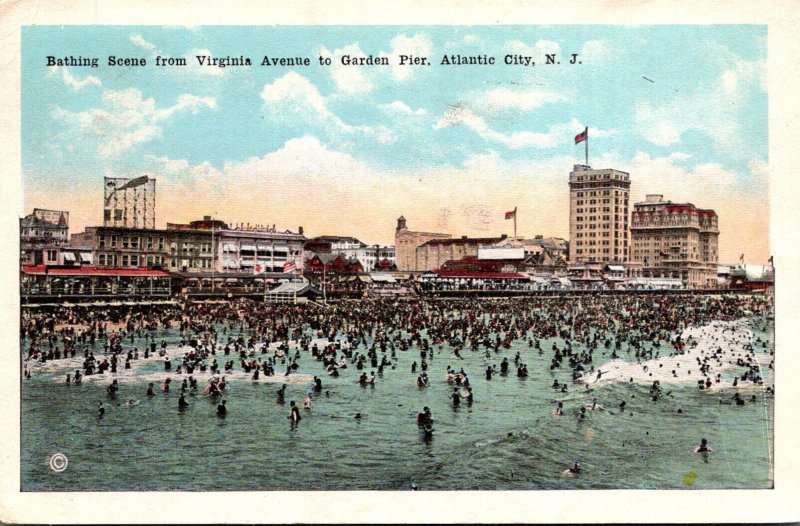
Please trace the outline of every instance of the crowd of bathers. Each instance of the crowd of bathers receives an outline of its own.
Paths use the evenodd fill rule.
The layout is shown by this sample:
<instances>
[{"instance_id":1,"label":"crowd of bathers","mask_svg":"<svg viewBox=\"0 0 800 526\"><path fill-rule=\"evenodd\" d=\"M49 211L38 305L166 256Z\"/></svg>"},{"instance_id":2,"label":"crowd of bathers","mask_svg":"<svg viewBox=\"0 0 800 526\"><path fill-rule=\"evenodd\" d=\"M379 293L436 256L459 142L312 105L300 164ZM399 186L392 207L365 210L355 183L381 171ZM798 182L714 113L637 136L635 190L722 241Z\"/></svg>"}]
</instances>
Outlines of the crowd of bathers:
<instances>
[{"instance_id":1,"label":"crowd of bathers","mask_svg":"<svg viewBox=\"0 0 800 526\"><path fill-rule=\"evenodd\" d=\"M485 356L485 381L491 381L494 374L508 375L513 361L518 379L528 377L528 366L519 351L511 361L504 354L516 342L522 342L533 354L547 355L550 371L568 370L574 384L591 374L601 377L594 364L598 349L613 359L623 354L630 360L642 363L655 358L684 354L695 342L680 335L686 327L745 318L767 319L773 308L770 296L689 294L662 297L631 295L537 298L473 299L363 299L330 304L273 305L251 300L236 300L223 303L186 303L153 306L83 307L23 310L20 327L25 376L31 375L31 365L82 357L81 368L67 377L67 382L78 383L87 376L130 369L141 360L163 359L164 390L168 390L171 377L186 374L180 393L197 391L195 374L210 375L204 393L216 396L226 393L225 375L238 370L257 380L262 376L289 376L297 372L302 362L304 369L336 377L348 367L357 370L355 382L365 387L374 385L401 364L401 353L415 351L410 368L420 389L431 385L427 371L446 344L449 359L464 360L462 353L479 352ZM757 345L767 352L767 342L743 343L737 365L745 369L735 382L761 383L762 372L752 353ZM452 404L473 403L471 379L465 370L447 365L444 380L453 385ZM722 348L698 358L698 385L707 388L720 377L711 375L709 363L721 359ZM182 356L169 355L163 336L166 329L179 336ZM568 391L568 383L554 380L552 388L561 392ZM315 375L313 389L321 392L321 379ZM547 347L541 345L544 339L557 339Z\"/></svg>"}]
</instances>

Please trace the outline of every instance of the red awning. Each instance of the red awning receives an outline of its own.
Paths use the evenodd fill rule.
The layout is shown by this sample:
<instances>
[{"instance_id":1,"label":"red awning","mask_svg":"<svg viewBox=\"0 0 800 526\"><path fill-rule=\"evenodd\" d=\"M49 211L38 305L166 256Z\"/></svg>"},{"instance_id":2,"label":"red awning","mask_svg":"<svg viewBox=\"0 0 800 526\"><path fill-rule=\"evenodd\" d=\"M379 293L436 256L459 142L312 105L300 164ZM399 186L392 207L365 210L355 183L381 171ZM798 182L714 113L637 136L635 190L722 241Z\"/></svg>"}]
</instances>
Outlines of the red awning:
<instances>
[{"instance_id":1,"label":"red awning","mask_svg":"<svg viewBox=\"0 0 800 526\"><path fill-rule=\"evenodd\" d=\"M87 277L96 276L144 277L172 277L169 273L160 270L146 269L109 269L93 267L60 268L48 267L45 265L22 265L22 272L29 275L42 275Z\"/></svg>"}]
</instances>

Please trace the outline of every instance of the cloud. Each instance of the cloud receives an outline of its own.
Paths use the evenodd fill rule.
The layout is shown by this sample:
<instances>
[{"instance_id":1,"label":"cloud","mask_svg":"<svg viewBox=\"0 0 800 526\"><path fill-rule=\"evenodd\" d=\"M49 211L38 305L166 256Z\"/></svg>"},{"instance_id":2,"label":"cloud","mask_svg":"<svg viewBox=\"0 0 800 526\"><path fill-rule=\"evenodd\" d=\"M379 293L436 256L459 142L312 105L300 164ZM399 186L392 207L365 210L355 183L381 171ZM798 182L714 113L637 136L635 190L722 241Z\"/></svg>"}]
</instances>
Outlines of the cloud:
<instances>
[{"instance_id":1,"label":"cloud","mask_svg":"<svg viewBox=\"0 0 800 526\"><path fill-rule=\"evenodd\" d=\"M225 207L219 210L221 220L275 224L282 228L304 225L307 235L336 234L354 235L368 242L392 242L396 217L404 213L415 229L436 230L441 227L440 218L446 215L449 221L444 230L454 235L499 235L511 228L503 218L504 211L520 204L520 232L566 235L566 174L573 160L562 156L547 163L503 160L496 152L472 156L460 166L442 166L413 172L384 170L366 163L348 153L334 149L313 135L289 139L279 148L262 156L226 163L220 168L207 164L193 166L185 161L153 157L152 172L164 175L158 178L159 194L157 215L174 222L191 220L208 213L208 203L217 202L220 191L225 193ZM529 184L531 180L554 182L543 186ZM303 207L297 207L302 195Z\"/></svg>"},{"instance_id":2,"label":"cloud","mask_svg":"<svg viewBox=\"0 0 800 526\"><path fill-rule=\"evenodd\" d=\"M580 51L580 59L584 61L590 60L597 61L607 58L612 52L612 46L606 40L589 40L584 43Z\"/></svg>"},{"instance_id":3,"label":"cloud","mask_svg":"<svg viewBox=\"0 0 800 526\"><path fill-rule=\"evenodd\" d=\"M139 47L144 49L153 54L157 53L157 46L145 40L141 34L134 34L130 36L130 41Z\"/></svg>"},{"instance_id":4,"label":"cloud","mask_svg":"<svg viewBox=\"0 0 800 526\"><path fill-rule=\"evenodd\" d=\"M390 113L401 115L414 115L419 116L424 115L428 112L423 108L419 108L415 110L403 102L398 100L396 100L390 103L379 105L379 108Z\"/></svg>"},{"instance_id":5,"label":"cloud","mask_svg":"<svg viewBox=\"0 0 800 526\"><path fill-rule=\"evenodd\" d=\"M567 96L557 93L533 89L523 90L515 90L504 88L495 88L484 92L479 96L475 97L475 102L471 104L476 109L490 112L507 110L530 111L546 104L570 100Z\"/></svg>"},{"instance_id":6,"label":"cloud","mask_svg":"<svg viewBox=\"0 0 800 526\"><path fill-rule=\"evenodd\" d=\"M412 55L416 57L428 57L431 53L433 49L432 43L428 37L421 33L416 34L410 37L403 33L398 35L391 40L391 51L389 54L391 66L392 78L397 81L405 81L411 78L415 69L422 66L400 66L398 57L401 55Z\"/></svg>"},{"instance_id":7,"label":"cloud","mask_svg":"<svg viewBox=\"0 0 800 526\"><path fill-rule=\"evenodd\" d=\"M470 33L463 36L460 40L448 41L444 44L446 48L451 48L465 46L469 46L481 43L486 39L478 35Z\"/></svg>"},{"instance_id":8,"label":"cloud","mask_svg":"<svg viewBox=\"0 0 800 526\"><path fill-rule=\"evenodd\" d=\"M435 125L434 129L440 129L462 125L473 131L487 141L500 143L511 149L518 149L530 147L537 148L550 148L569 143L573 138L574 134L584 129L575 118L569 122L551 125L546 132L517 131L510 133L501 133L489 127L485 120L462 105L456 105L449 108ZM602 130L592 128L589 136L596 137L610 137L616 135L616 130Z\"/></svg>"},{"instance_id":9,"label":"cloud","mask_svg":"<svg viewBox=\"0 0 800 526\"><path fill-rule=\"evenodd\" d=\"M519 40L514 40L506 42L506 47L511 53L532 56L535 62L537 62L544 59L544 55L549 54L560 54L561 50L560 46L557 42L545 40L538 40L535 44L531 45L528 44Z\"/></svg>"},{"instance_id":10,"label":"cloud","mask_svg":"<svg viewBox=\"0 0 800 526\"><path fill-rule=\"evenodd\" d=\"M212 97L200 97L189 94L181 94L173 106L158 108L153 98L144 99L141 92L133 87L123 90L108 90L103 93L102 107L82 112L73 113L56 106L50 116L66 125L68 129L83 138L89 137L98 141L100 156L116 156L138 144L148 141L161 133L161 124L177 113L184 112L196 113L205 108L216 109L216 99Z\"/></svg>"},{"instance_id":11,"label":"cloud","mask_svg":"<svg viewBox=\"0 0 800 526\"><path fill-rule=\"evenodd\" d=\"M656 104L647 102L639 103L634 107L634 121L638 133L648 141L658 146L670 146L679 144L686 131L695 130L707 134L714 142L716 148L737 156L744 152L746 142L744 134L749 116L743 112L747 101L758 90L765 91L766 70L764 60L747 61L729 51L725 46L712 46L713 56L718 58L721 72L705 86L693 91L681 92ZM703 108L713 108L713 111L699 111Z\"/></svg>"},{"instance_id":12,"label":"cloud","mask_svg":"<svg viewBox=\"0 0 800 526\"><path fill-rule=\"evenodd\" d=\"M357 133L365 134L384 144L390 143L395 140L394 136L388 128L384 126L351 125L346 123L329 109L325 98L314 84L305 77L295 72L290 72L269 84L265 84L261 92L261 97L264 102L264 107L271 117L281 122L304 122L310 125L323 125L329 132L350 134Z\"/></svg>"},{"instance_id":13,"label":"cloud","mask_svg":"<svg viewBox=\"0 0 800 526\"><path fill-rule=\"evenodd\" d=\"M331 77L336 85L340 92L351 95L367 93L374 90L375 87L373 83L364 72L367 68L359 66L344 66L341 62L341 57L347 55L361 57L366 55L357 44L349 44L332 52L323 46L320 52L320 56L332 58L332 64L329 68Z\"/></svg>"},{"instance_id":14,"label":"cloud","mask_svg":"<svg viewBox=\"0 0 800 526\"><path fill-rule=\"evenodd\" d=\"M80 90L89 85L101 86L102 84L99 78L90 75L81 80L80 80L73 76L67 67L59 66L53 66L49 69L52 74L56 74L60 69L64 83L78 90Z\"/></svg>"}]
</instances>

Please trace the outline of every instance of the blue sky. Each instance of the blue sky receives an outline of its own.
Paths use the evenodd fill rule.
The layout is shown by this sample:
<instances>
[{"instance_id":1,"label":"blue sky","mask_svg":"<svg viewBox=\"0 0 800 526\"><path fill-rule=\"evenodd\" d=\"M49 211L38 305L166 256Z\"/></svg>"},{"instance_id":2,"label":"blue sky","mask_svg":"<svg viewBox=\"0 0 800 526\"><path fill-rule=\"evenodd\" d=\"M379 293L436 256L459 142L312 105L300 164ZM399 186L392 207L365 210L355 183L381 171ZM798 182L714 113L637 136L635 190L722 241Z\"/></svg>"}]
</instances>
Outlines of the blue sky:
<instances>
[{"instance_id":1,"label":"blue sky","mask_svg":"<svg viewBox=\"0 0 800 526\"><path fill-rule=\"evenodd\" d=\"M567 236L566 181L573 162L583 162L583 145L575 146L572 137L588 125L591 166L612 167L631 172L634 201L655 192L720 212L722 258L745 252L761 259L767 252L767 156L766 27L760 26L503 26L194 27L24 27L22 45L22 173L27 207L70 208L74 232L102 219L101 176L155 175L158 181L158 222L190 220L206 212L228 220L306 227L310 234L352 234L371 242L391 242L395 217L405 214L412 228L439 229L455 234L496 234L508 230L502 208L520 207L520 233ZM494 55L496 66L441 66L442 55ZM195 55L250 57L253 67L201 67ZM47 67L46 56L99 57L99 67ZM339 66L340 55L388 57L392 66ZM311 58L310 67L260 67L263 56ZM107 56L147 58L147 67L109 67ZM428 57L432 66L402 67L395 64L400 53ZM189 58L186 68L156 68L156 55ZM505 54L533 56L536 67L502 65ZM543 65L545 53L557 53L562 65ZM566 66L569 53L579 53L582 65ZM319 67L318 56L332 57L333 66ZM742 218L743 207L756 217Z\"/></svg>"}]
</instances>

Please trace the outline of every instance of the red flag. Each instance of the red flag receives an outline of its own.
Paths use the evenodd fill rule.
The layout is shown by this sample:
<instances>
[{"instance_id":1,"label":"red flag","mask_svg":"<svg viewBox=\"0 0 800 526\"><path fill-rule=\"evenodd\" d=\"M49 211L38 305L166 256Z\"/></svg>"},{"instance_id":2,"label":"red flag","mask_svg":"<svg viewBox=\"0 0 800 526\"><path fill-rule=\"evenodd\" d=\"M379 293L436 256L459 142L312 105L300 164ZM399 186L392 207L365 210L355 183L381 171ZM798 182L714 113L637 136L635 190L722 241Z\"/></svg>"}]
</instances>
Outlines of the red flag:
<instances>
[{"instance_id":1,"label":"red flag","mask_svg":"<svg viewBox=\"0 0 800 526\"><path fill-rule=\"evenodd\" d=\"M516 210L512 210L514 211L507 211L505 214L505 220L515 218L516 214Z\"/></svg>"},{"instance_id":2,"label":"red flag","mask_svg":"<svg viewBox=\"0 0 800 526\"><path fill-rule=\"evenodd\" d=\"M588 139L588 128L587 128L582 132L580 133L575 136L575 144L585 141Z\"/></svg>"}]
</instances>

